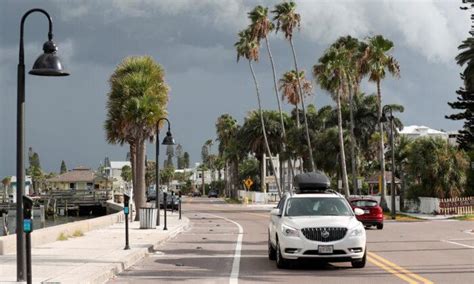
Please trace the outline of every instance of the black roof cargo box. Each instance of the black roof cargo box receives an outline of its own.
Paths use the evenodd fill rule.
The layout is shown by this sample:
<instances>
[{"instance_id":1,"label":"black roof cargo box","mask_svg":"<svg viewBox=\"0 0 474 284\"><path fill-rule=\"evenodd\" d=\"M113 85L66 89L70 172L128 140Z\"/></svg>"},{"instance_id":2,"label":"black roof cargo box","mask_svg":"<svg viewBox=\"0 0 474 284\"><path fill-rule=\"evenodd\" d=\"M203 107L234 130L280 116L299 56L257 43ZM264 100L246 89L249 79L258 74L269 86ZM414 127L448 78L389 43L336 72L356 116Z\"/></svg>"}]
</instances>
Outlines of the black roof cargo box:
<instances>
[{"instance_id":1,"label":"black roof cargo box","mask_svg":"<svg viewBox=\"0 0 474 284\"><path fill-rule=\"evenodd\" d=\"M330 181L328 177L322 172L317 171L315 172L310 172L296 175L294 178L294 185L296 193L312 193L323 192L330 188Z\"/></svg>"}]
</instances>

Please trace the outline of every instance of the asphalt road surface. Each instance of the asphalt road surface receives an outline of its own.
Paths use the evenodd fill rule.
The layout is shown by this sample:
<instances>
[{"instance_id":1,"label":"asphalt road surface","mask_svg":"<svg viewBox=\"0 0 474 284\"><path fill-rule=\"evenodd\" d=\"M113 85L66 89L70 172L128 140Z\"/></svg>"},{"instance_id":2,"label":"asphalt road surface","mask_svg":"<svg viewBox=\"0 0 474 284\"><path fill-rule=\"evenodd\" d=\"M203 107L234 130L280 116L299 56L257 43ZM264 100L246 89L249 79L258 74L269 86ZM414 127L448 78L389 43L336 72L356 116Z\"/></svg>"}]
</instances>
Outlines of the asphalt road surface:
<instances>
[{"instance_id":1,"label":"asphalt road surface","mask_svg":"<svg viewBox=\"0 0 474 284\"><path fill-rule=\"evenodd\" d=\"M221 199L209 199L204 197L188 199L183 205L183 212L191 221L191 228L164 244L154 253L109 282L112 283L172 283L176 282L195 283L349 283L474 283L474 222L445 220L441 221L399 222L387 221L383 230L367 229L368 262L365 268L360 269L352 268L350 263L335 263L321 266L310 262L295 263L292 268L283 270L277 269L274 262L267 259L267 229L269 217L268 209L225 204Z\"/></svg>"}]
</instances>

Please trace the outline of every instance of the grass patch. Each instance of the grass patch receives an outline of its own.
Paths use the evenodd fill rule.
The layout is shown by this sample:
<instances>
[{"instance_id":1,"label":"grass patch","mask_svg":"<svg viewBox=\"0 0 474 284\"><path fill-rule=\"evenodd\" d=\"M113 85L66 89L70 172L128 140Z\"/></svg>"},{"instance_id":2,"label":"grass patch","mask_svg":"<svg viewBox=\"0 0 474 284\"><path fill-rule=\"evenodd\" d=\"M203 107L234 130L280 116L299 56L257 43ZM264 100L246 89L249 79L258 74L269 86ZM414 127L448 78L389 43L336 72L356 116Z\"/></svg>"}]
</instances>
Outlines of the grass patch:
<instances>
[{"instance_id":1,"label":"grass patch","mask_svg":"<svg viewBox=\"0 0 474 284\"><path fill-rule=\"evenodd\" d=\"M474 221L474 214L465 214L467 215L456 216L451 219L453 219L463 221Z\"/></svg>"},{"instance_id":2,"label":"grass patch","mask_svg":"<svg viewBox=\"0 0 474 284\"><path fill-rule=\"evenodd\" d=\"M68 240L69 237L63 232L61 232L59 236L57 238L58 241L64 241Z\"/></svg>"},{"instance_id":3,"label":"grass patch","mask_svg":"<svg viewBox=\"0 0 474 284\"><path fill-rule=\"evenodd\" d=\"M71 237L80 237L84 236L84 233L80 230L75 230Z\"/></svg>"},{"instance_id":4,"label":"grass patch","mask_svg":"<svg viewBox=\"0 0 474 284\"><path fill-rule=\"evenodd\" d=\"M421 221L422 219L415 217L403 214L397 213L396 215L396 219L394 220L399 221L410 222L417 221ZM386 212L384 214L384 220L392 220L391 215L390 213Z\"/></svg>"},{"instance_id":5,"label":"grass patch","mask_svg":"<svg viewBox=\"0 0 474 284\"><path fill-rule=\"evenodd\" d=\"M238 199L234 198L225 198L225 202L231 204L242 204L242 201Z\"/></svg>"}]
</instances>

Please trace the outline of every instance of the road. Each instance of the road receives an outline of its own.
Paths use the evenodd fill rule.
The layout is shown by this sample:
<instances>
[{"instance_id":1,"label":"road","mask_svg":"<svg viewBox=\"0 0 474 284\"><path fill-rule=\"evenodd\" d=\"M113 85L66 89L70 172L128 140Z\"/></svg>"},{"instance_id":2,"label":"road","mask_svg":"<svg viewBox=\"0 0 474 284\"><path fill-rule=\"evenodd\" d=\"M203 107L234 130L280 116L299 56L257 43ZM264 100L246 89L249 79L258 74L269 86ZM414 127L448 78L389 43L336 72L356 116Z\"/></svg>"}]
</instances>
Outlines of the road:
<instances>
[{"instance_id":1,"label":"road","mask_svg":"<svg viewBox=\"0 0 474 284\"><path fill-rule=\"evenodd\" d=\"M191 228L161 246L157 251L114 279L109 283L172 283L176 282L197 283L377 283L474 283L474 234L467 233L474 228L474 222L454 221L393 222L387 221L383 230L367 229L368 262L364 269L353 269L349 263L329 264L322 267L309 262L296 265L291 269L283 270L277 269L274 262L267 259L267 228L269 216L268 209L226 204L220 199L194 198L188 200L183 206L184 213L191 221Z\"/></svg>"}]
</instances>

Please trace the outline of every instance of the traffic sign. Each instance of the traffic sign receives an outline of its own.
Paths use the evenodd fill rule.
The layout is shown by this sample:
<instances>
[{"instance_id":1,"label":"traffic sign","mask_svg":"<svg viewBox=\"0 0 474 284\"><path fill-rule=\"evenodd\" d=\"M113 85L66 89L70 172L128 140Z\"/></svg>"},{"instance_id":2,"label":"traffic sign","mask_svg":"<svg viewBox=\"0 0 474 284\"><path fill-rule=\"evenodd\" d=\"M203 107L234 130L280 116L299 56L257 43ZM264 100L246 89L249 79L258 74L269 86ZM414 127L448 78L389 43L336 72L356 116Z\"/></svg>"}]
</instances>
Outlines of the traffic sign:
<instances>
[{"instance_id":1,"label":"traffic sign","mask_svg":"<svg viewBox=\"0 0 474 284\"><path fill-rule=\"evenodd\" d=\"M250 188L253 184L253 182L251 178L248 178L244 180L244 183L248 191Z\"/></svg>"}]
</instances>

